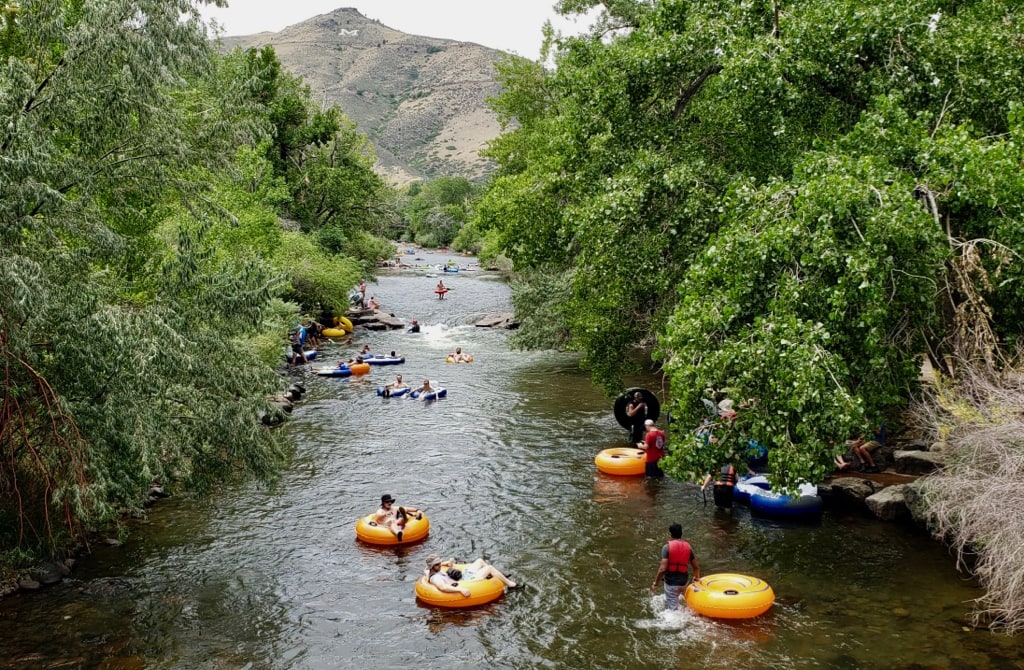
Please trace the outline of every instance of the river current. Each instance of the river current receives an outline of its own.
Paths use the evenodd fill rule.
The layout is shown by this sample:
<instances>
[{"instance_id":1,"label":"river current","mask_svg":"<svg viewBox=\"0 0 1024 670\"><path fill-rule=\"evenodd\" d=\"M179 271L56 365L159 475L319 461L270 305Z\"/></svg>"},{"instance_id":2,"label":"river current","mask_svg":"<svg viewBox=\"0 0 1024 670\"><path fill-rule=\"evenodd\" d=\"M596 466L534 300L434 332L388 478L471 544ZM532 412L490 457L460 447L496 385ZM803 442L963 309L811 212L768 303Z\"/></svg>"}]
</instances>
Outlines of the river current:
<instances>
[{"instance_id":1,"label":"river current","mask_svg":"<svg viewBox=\"0 0 1024 670\"><path fill-rule=\"evenodd\" d=\"M1020 641L966 627L971 600L982 594L943 547L920 532L858 515L826 514L817 525L783 523L752 517L745 506L723 515L693 484L606 476L592 462L598 450L625 444L626 434L612 416L612 402L591 384L572 353L512 351L505 331L474 327L483 314L510 310L510 290L500 278L485 272L406 271L383 275L367 289L396 318L423 323L423 333L356 331L355 345L406 356L405 365L376 367L366 377L320 378L307 369L284 372L309 390L282 430L295 442L293 463L275 486L237 485L202 500L180 497L159 502L120 547L96 546L62 585L0 601L0 668L330 669L339 668L604 668L620 670L682 668L1023 668ZM649 591L669 523L680 522L705 574L736 571L766 579L778 596L773 609L758 619L729 623L664 609L664 598ZM438 611L417 602L413 587L430 552L466 560L482 556L528 586L474 611ZM432 523L429 537L419 544L384 549L357 542L353 524L377 507L384 492L424 510ZM447 398L430 403L376 396L375 390L398 374L416 386L424 379L449 390ZM328 343L318 364L329 364L353 355L356 347ZM458 345L476 357L471 364L446 364L444 356ZM452 289L442 301L432 292L439 275ZM421 252L413 263L440 263L449 258ZM660 394L654 377L628 380Z\"/></svg>"}]
</instances>

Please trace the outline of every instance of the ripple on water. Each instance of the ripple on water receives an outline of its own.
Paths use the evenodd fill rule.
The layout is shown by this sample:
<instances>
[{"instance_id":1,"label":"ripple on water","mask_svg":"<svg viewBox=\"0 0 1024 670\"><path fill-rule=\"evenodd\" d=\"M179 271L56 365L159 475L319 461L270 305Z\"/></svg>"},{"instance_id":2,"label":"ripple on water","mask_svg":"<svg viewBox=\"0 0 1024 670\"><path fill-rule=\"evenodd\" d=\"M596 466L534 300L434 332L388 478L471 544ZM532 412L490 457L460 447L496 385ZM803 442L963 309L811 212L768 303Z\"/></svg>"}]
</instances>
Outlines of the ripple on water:
<instances>
[{"instance_id":1,"label":"ripple on water","mask_svg":"<svg viewBox=\"0 0 1024 670\"><path fill-rule=\"evenodd\" d=\"M96 667L125 650L153 668L259 668L317 670L328 668L591 668L640 669L721 667L768 668L887 667L935 664L983 666L987 653L1017 659L1020 651L992 636L964 633L956 623L978 591L958 578L953 562L936 544L889 525L826 514L818 527L794 526L754 519L745 507L723 516L690 484L597 474L592 461L598 450L624 444L626 435L611 416L611 400L590 385L573 354L509 351L506 332L468 326L481 314L510 309L505 285L467 275L444 278L453 290L443 302L432 298L436 277L384 275L371 291L398 319L424 323L424 333L357 332L354 344L406 355L405 365L372 369L364 378L322 379L308 370L287 371L309 391L281 432L296 441L294 464L272 488L249 484L227 487L208 501L164 500L122 549L99 548L76 569L76 585L0 603L0 659L36 654L26 667L58 666L61 659L82 658L82 667ZM722 622L664 609L663 598L648 591L671 522L681 522L705 572L732 571L759 576L773 585L778 602L767 615L748 622ZM448 612L422 607L413 590L429 552L468 559L483 556L529 587L476 610ZM378 548L355 540L356 519L376 509L384 492L425 510L431 521L431 536L418 544ZM450 390L448 398L432 403L379 398L374 391L399 373L411 384L427 379ZM323 364L348 359L357 348L325 343ZM477 356L472 364L446 364L443 357L458 345ZM656 389L658 379L632 381Z\"/></svg>"}]
</instances>

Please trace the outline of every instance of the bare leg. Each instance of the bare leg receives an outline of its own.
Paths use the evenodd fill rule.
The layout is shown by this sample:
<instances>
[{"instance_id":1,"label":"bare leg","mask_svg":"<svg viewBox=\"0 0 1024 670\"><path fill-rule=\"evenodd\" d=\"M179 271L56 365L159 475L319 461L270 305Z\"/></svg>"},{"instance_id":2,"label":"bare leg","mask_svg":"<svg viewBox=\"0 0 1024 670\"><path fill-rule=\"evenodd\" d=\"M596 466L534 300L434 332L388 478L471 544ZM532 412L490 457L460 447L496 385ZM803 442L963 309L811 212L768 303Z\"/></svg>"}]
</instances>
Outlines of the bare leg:
<instances>
[{"instance_id":1,"label":"bare leg","mask_svg":"<svg viewBox=\"0 0 1024 670\"><path fill-rule=\"evenodd\" d=\"M488 578L496 578L509 588L516 588L517 583L509 579L497 569L493 566L488 564L482 559L478 559L470 564L467 569L472 572L475 578L485 579Z\"/></svg>"}]
</instances>

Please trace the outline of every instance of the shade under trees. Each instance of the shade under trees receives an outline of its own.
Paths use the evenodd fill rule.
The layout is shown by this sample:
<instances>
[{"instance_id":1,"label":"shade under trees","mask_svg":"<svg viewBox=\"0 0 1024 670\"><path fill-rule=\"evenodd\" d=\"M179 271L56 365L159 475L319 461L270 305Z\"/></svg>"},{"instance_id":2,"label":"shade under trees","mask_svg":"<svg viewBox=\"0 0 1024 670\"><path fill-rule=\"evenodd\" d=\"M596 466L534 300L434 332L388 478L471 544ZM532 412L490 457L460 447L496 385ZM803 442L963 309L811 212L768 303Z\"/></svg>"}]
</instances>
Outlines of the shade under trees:
<instances>
[{"instance_id":1,"label":"shade under trees","mask_svg":"<svg viewBox=\"0 0 1024 670\"><path fill-rule=\"evenodd\" d=\"M345 307L348 289L391 245L371 234L391 215L365 139L337 109L317 107L299 78L285 73L271 48L218 55L197 10L203 0L24 0L0 5L0 393L0 567L73 546L94 529L142 506L154 481L171 490L202 491L234 478L254 476L270 481L286 462L287 448L262 423L284 381L273 370L282 363L283 334L304 310ZM280 215L298 218L298 230L284 232Z\"/></svg>"},{"instance_id":2,"label":"shade under trees","mask_svg":"<svg viewBox=\"0 0 1024 670\"><path fill-rule=\"evenodd\" d=\"M479 207L479 225L497 231L517 270L548 284L560 272L572 289L535 312L549 332L557 322L565 346L580 350L596 381L614 393L635 364L630 348L653 348L670 380L677 442L698 423L709 387L751 402L727 436L675 451L667 466L678 477L693 477L740 451L751 436L770 447L772 468L782 483L822 479L845 437L868 429L912 392L924 353L942 370L960 355L954 333L971 328L983 358L1017 337L1022 270L1018 257L1022 195L1020 148L1023 53L1018 47L1022 28L1012 2L801 2L736 3L710 0L561 4L574 12L601 4L605 10L592 35L552 41L552 68L512 58L500 70L507 89L493 104L510 129L489 148L501 169Z\"/></svg>"},{"instance_id":3,"label":"shade under trees","mask_svg":"<svg viewBox=\"0 0 1024 670\"><path fill-rule=\"evenodd\" d=\"M728 461L741 461L751 438L766 446L775 485L822 480L846 437L869 430L917 394L921 361L926 356L942 377L998 379L1009 367L1022 330L1024 175L1024 25L1017 3L1004 0L954 2L833 0L745 2L674 0L561 0L565 13L603 9L590 34L577 38L549 36L550 67L512 58L499 69L506 87L493 105L509 130L489 147L500 169L477 209L477 225L495 235L524 278L518 293L523 331L546 333L546 342L580 350L595 380L613 394L621 390L623 376L638 369L630 350L651 351L669 379L672 450L664 464L671 476L691 480ZM986 606L1011 629L1019 625L1019 546L1002 543L987 566L1014 567ZM704 415L701 399L725 392L743 405L735 422L717 429L712 440L692 432ZM956 527L957 487L969 466L929 496L944 505L943 529ZM1006 429L1007 453L1020 455L1018 432ZM990 537L964 533L961 548Z\"/></svg>"}]
</instances>

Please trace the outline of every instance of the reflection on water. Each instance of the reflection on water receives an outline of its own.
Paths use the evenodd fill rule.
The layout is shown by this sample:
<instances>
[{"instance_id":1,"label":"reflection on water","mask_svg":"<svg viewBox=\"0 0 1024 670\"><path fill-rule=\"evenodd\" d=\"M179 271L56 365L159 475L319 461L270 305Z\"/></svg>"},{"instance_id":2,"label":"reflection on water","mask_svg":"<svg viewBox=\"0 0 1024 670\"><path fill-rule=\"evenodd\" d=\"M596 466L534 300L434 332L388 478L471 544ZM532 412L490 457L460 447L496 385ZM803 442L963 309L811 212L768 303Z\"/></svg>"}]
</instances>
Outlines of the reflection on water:
<instances>
[{"instance_id":1,"label":"reflection on water","mask_svg":"<svg viewBox=\"0 0 1024 670\"><path fill-rule=\"evenodd\" d=\"M345 360L362 344L406 355L406 365L375 369L366 377L320 378L302 369L287 372L308 386L307 398L284 429L297 443L293 465L274 488L237 485L204 502L180 498L163 501L120 549L102 547L80 564L71 581L37 594L0 602L0 667L290 668L300 669L352 668L814 668L1021 667L1016 641L963 629L968 600L980 594L973 583L961 580L947 552L923 536L868 519L825 515L818 526L784 524L751 516L745 506L723 514L693 484L604 476L592 464L598 450L622 445L626 436L611 414L611 401L591 386L571 354L509 351L506 332L473 327L479 316L510 308L506 285L473 272L444 277L452 290L442 302L433 298L436 278L421 274L384 276L371 290L384 307L406 322L419 319L424 332L358 332L354 347L325 344L323 361ZM665 612L663 597L649 592L669 523L681 522L706 574L728 571L756 575L771 583L778 601L766 616L747 622L714 622L687 611ZM438 611L417 604L413 588L429 552L468 560L481 555L529 587L472 611ZM356 542L354 522L376 508L383 492L427 511L431 535L421 543L389 549ZM376 397L375 390L400 372L409 381L429 380L450 390L447 398L431 403ZM445 364L444 356L458 345L477 358L470 364ZM634 381L656 390L656 379Z\"/></svg>"}]
</instances>

